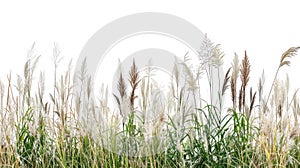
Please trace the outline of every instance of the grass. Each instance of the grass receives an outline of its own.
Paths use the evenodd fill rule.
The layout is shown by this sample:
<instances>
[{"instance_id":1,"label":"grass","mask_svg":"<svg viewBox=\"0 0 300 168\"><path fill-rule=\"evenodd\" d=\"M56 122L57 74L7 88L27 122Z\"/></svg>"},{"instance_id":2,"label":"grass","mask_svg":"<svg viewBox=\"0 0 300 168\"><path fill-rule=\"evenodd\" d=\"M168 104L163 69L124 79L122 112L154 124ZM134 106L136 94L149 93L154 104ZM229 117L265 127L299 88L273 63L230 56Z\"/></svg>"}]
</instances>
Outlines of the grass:
<instances>
[{"instance_id":1,"label":"grass","mask_svg":"<svg viewBox=\"0 0 300 168\"><path fill-rule=\"evenodd\" d=\"M45 83L45 74L40 72L38 80L34 80L36 75L36 66L40 57L34 54L34 46L30 49L28 61L24 64L24 75L18 75L15 80L11 75L7 75L7 81L0 81L0 163L1 167L149 167L153 168L158 167L299 167L300 163L299 100L296 92L289 98L289 79L282 80L277 78L281 67L290 65L290 58L296 55L299 47L293 47L284 52L279 61L279 65L269 91L264 85L265 78L264 73L260 79L257 90L249 85L251 69L249 57L245 51L241 64L236 53L232 63L226 72L224 79L220 78L219 71L222 65L224 54L218 45L213 44L206 36L199 53L199 66L193 71L187 54L182 62L175 63L167 100L161 100L159 93L159 86L151 79L154 69L148 68L145 76L141 75L134 61L128 73L129 79L124 78L126 71L120 69L119 78L117 82L118 93L110 93L106 88L102 87L96 101L92 94L93 90L91 78L86 73L86 66L84 61L80 72L77 71L73 82L72 66L70 62L65 73L59 74L57 70L60 60L60 52L56 44L53 51L53 62L55 70L53 77L54 85ZM203 100L200 93L200 79L206 74L210 88L209 94L213 94L213 76L218 76L218 103L211 100ZM108 100L111 96L116 103L116 108L108 106ZM153 112L157 117L152 120L147 120L148 112ZM53 87L53 93L45 94L45 87ZM182 86L179 82L181 78L187 82ZM74 89L74 84L81 86L79 91ZM233 103L222 104L225 98ZM90 121L95 121L91 128ZM267 94L263 93L267 89Z\"/></svg>"}]
</instances>

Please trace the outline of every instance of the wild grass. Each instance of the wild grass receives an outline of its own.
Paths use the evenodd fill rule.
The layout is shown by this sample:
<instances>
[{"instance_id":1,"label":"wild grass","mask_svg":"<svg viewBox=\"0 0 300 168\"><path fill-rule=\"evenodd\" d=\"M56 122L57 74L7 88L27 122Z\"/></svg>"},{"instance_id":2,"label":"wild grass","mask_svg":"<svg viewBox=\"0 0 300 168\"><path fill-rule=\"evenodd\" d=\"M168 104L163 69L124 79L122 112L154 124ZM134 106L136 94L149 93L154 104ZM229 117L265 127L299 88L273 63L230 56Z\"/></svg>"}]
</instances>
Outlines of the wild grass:
<instances>
[{"instance_id":1,"label":"wild grass","mask_svg":"<svg viewBox=\"0 0 300 168\"><path fill-rule=\"evenodd\" d=\"M53 51L54 75L53 73L54 85L45 83L46 76L43 72L37 73L36 69L40 56L35 54L34 46L28 51L28 59L24 67L24 74L14 77L9 74L6 80L0 80L0 167L152 167L299 167L300 163L299 99L297 91L289 99L289 81L288 76L285 80L277 79L280 68L291 64L289 59L297 54L298 47L293 47L284 52L279 61L279 65L269 91L264 85L265 77L264 72L259 81L257 90L252 86L248 86L251 72L250 59L245 51L240 65L239 56L235 53L232 65L227 70L222 80L220 76L220 69L223 63L224 54L221 50L220 45L213 44L206 36L199 53L199 64L193 72L187 53L183 61L178 60L174 65L174 69L170 83L169 91L165 100L161 99L159 86L152 78L154 71L150 66L146 71L146 75L142 76L134 60L130 70L123 70L120 64L117 85L117 93L111 93L104 86L100 87L100 93L97 98L92 96L93 88L91 78L86 70L86 62L83 62L80 72L76 72L73 80L71 61L64 74L57 71L61 58L59 49L56 44ZM200 80L206 74L211 96L217 88L218 102L202 99ZM113 97L117 107L108 107L108 97ZM218 77L218 87L214 87L213 75ZM48 94L44 93L46 87L53 88L53 92ZM153 113L157 117L151 120L147 118L149 113ZM223 104L223 99L229 99L233 103ZM79 90L74 90L74 84L81 86ZM179 82L183 78L184 84ZM124 74L128 74L128 80ZM268 91L265 96L264 90Z\"/></svg>"}]
</instances>

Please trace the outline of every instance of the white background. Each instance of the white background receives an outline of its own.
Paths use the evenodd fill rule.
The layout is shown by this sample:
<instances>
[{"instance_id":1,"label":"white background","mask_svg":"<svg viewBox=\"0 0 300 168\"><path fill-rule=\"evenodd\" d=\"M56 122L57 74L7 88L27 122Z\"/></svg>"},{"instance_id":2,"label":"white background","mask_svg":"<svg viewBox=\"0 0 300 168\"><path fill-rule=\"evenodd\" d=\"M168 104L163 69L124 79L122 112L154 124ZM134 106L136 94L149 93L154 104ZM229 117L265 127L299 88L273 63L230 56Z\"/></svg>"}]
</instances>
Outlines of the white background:
<instances>
[{"instance_id":1,"label":"white background","mask_svg":"<svg viewBox=\"0 0 300 168\"><path fill-rule=\"evenodd\" d=\"M76 1L50 1L46 2L38 1L14 1L0 2L0 79L6 83L6 74L12 71L12 74L18 73L22 74L27 52L33 43L36 42L36 53L42 55L42 64L39 68L45 68L48 80L52 77L52 61L51 63L52 50L54 42L58 42L65 60L61 65L65 68L67 62L72 58L75 63L79 55L82 48L89 38L104 25L120 17L141 12L160 12L172 14L182 18L197 26L202 32L207 33L210 38L216 43L220 43L224 52L226 53L224 68L228 68L233 58L235 52L242 58L245 49L247 51L251 65L252 72L250 75L251 86L257 87L257 80L264 68L268 82L272 80L281 55L284 51L293 46L300 46L300 5L294 1L281 1L282 3L271 1L246 2L236 1L209 1L205 2L197 1L177 1L171 0L163 1L159 0L143 1L138 0L134 1L110 1L105 2L85 1L80 2ZM300 54L292 60L291 67L287 69L294 88L299 87L298 76L298 72L300 72Z\"/></svg>"}]
</instances>

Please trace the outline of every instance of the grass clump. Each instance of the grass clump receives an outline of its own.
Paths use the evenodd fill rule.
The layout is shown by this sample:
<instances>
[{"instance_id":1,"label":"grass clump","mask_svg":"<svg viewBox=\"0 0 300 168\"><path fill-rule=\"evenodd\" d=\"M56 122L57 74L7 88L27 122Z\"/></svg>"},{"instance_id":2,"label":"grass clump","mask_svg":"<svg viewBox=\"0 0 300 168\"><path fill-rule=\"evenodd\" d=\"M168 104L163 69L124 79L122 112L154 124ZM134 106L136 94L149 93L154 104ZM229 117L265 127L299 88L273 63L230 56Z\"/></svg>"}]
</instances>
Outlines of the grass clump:
<instances>
[{"instance_id":1,"label":"grass clump","mask_svg":"<svg viewBox=\"0 0 300 168\"><path fill-rule=\"evenodd\" d=\"M46 96L44 87L52 87L45 84L45 74L41 72L37 83L34 79L36 67L40 57L34 54L34 45L28 53L29 57L24 67L24 75L16 77L16 84L10 74L5 82L0 79L0 163L1 167L298 167L300 164L299 99L296 91L290 101L289 96L289 79L282 80L278 79L279 70L284 66L291 64L288 58L295 56L299 47L292 47L282 54L272 85L267 95L263 95L265 78L264 73L260 79L257 91L249 85L251 68L250 58L245 50L241 65L237 54L222 80L220 71L224 55L220 48L205 37L203 44L199 52L199 66L193 71L188 54L180 61L175 62L168 95L164 101L161 97L159 85L152 79L153 71L150 66L143 77L134 60L127 78L120 65L117 84L117 93L110 93L104 86L100 90L99 101L94 101L92 80L86 70L86 61L82 64L81 71L76 73L76 82L72 80L72 63L67 67L65 73L60 75L57 70L61 59L59 49L56 44L53 51L54 70L54 81L53 92ZM205 75L209 86L210 100L202 99L200 80ZM116 103L116 108L107 106L110 95ZM157 117L151 120L147 118L150 112L154 113ZM80 85L80 90L74 90L73 82ZM227 97L232 103L222 104ZM215 92L218 96L217 102L212 98ZM218 77L217 84L213 79L214 75ZM186 82L180 84L181 79Z\"/></svg>"}]
</instances>

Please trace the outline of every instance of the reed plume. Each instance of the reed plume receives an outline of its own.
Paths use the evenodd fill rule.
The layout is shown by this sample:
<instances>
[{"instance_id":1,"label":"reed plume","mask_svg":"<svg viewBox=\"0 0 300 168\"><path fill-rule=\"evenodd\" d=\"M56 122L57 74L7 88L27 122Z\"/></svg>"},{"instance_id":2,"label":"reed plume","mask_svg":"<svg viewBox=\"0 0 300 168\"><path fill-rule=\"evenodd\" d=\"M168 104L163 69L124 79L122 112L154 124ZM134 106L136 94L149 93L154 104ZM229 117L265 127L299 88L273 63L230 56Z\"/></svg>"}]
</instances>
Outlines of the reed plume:
<instances>
[{"instance_id":1,"label":"reed plume","mask_svg":"<svg viewBox=\"0 0 300 168\"><path fill-rule=\"evenodd\" d=\"M231 84L231 96L233 104L233 109L236 109L236 97L237 97L236 93L236 89L237 85L236 86L238 76L239 74L239 60L237 55L235 52L235 56L232 64L232 69L231 82L230 86Z\"/></svg>"},{"instance_id":2,"label":"reed plume","mask_svg":"<svg viewBox=\"0 0 300 168\"><path fill-rule=\"evenodd\" d=\"M252 86L250 89L250 106L248 118L250 118L252 110L253 110L254 104L256 97L256 91L253 95L252 92Z\"/></svg>"},{"instance_id":3,"label":"reed plume","mask_svg":"<svg viewBox=\"0 0 300 168\"><path fill-rule=\"evenodd\" d=\"M240 99L241 103L239 104L243 105L244 108L245 106L246 89L246 87L249 81L250 68L250 64L246 51L245 52L244 59L243 59L240 71L241 73L240 77L241 79L242 84L240 94L241 95ZM245 108L244 111L245 113Z\"/></svg>"},{"instance_id":4,"label":"reed plume","mask_svg":"<svg viewBox=\"0 0 300 168\"><path fill-rule=\"evenodd\" d=\"M122 71L119 76L118 85L119 86L117 86L120 97L120 98L115 94L112 95L115 97L115 98L117 102L120 113L121 116L124 117L123 110L122 112L121 104L123 100L124 97L126 97L126 86L122 73Z\"/></svg>"},{"instance_id":5,"label":"reed plume","mask_svg":"<svg viewBox=\"0 0 300 168\"><path fill-rule=\"evenodd\" d=\"M268 102L272 91L276 80L279 72L280 68L286 65L287 66L291 65L290 64L290 61L288 60L287 59L292 57L296 55L298 50L300 49L300 45L299 47L292 47L290 48L282 54L279 65L277 69L276 73L274 77L273 82L270 89L267 99L265 103L265 109L266 107Z\"/></svg>"},{"instance_id":6,"label":"reed plume","mask_svg":"<svg viewBox=\"0 0 300 168\"><path fill-rule=\"evenodd\" d=\"M240 70L241 72L241 78L243 89L243 93L244 91L243 96L244 96L243 99L243 104L245 104L245 89L249 81L250 67L250 65L248 57L246 52L245 50L245 55L243 60L242 62L242 66Z\"/></svg>"},{"instance_id":7,"label":"reed plume","mask_svg":"<svg viewBox=\"0 0 300 168\"><path fill-rule=\"evenodd\" d=\"M130 77L129 78L129 82L131 86L132 90L131 89L130 100L130 106L132 111L133 111L135 107L134 106L134 100L138 97L135 94L135 92L139 83L141 80L139 78L139 73L135 63L135 61L133 58L133 63L129 72Z\"/></svg>"},{"instance_id":8,"label":"reed plume","mask_svg":"<svg viewBox=\"0 0 300 168\"><path fill-rule=\"evenodd\" d=\"M222 91L222 97L224 95L226 90L228 89L229 85L228 85L230 77L229 74L231 70L231 68L229 68L226 73L223 84Z\"/></svg>"}]
</instances>

